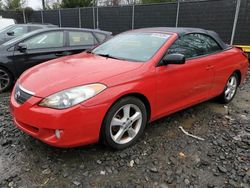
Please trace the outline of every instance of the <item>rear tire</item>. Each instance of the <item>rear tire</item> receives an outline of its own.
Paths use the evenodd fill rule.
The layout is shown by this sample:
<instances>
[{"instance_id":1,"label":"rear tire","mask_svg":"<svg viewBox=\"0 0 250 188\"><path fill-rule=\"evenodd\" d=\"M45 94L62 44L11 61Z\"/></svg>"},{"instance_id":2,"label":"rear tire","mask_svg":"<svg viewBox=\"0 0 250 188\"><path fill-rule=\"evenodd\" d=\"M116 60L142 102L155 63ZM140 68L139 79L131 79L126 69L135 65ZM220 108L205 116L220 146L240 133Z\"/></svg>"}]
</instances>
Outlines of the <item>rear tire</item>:
<instances>
[{"instance_id":1,"label":"rear tire","mask_svg":"<svg viewBox=\"0 0 250 188\"><path fill-rule=\"evenodd\" d=\"M9 71L7 69L0 67L0 93L4 92L9 90L13 84L13 77Z\"/></svg>"},{"instance_id":2,"label":"rear tire","mask_svg":"<svg viewBox=\"0 0 250 188\"><path fill-rule=\"evenodd\" d=\"M219 97L219 101L224 104L226 104L233 100L233 98L234 98L238 88L239 83L239 79L237 74L235 73L233 73L229 78L227 81L226 85L223 92Z\"/></svg>"},{"instance_id":3,"label":"rear tire","mask_svg":"<svg viewBox=\"0 0 250 188\"><path fill-rule=\"evenodd\" d=\"M107 113L102 126L101 135L102 140L105 145L117 150L124 149L134 144L142 135L145 127L147 123L147 111L145 106L142 101L135 97L127 97L121 99L115 103Z\"/></svg>"}]
</instances>

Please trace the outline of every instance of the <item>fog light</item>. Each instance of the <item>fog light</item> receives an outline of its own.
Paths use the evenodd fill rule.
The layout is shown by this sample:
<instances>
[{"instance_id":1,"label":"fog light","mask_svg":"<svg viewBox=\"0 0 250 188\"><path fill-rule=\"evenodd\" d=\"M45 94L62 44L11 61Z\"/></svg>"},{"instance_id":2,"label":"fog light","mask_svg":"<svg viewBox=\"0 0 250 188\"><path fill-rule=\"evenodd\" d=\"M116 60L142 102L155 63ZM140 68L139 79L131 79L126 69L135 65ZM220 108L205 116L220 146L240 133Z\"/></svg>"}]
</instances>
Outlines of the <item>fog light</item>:
<instances>
[{"instance_id":1,"label":"fog light","mask_svg":"<svg viewBox=\"0 0 250 188\"><path fill-rule=\"evenodd\" d=\"M61 135L61 131L58 129L55 130L55 135L57 139L60 139Z\"/></svg>"}]
</instances>

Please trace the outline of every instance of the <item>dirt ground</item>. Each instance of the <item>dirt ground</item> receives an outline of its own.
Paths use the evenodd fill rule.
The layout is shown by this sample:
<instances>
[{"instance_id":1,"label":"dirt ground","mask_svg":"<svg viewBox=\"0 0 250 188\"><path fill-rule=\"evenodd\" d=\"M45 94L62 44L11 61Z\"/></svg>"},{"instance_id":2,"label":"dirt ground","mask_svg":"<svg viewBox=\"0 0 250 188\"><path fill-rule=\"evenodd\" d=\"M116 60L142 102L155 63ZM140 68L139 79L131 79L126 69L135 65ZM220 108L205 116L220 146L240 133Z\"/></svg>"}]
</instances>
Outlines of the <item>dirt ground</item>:
<instances>
[{"instance_id":1,"label":"dirt ground","mask_svg":"<svg viewBox=\"0 0 250 188\"><path fill-rule=\"evenodd\" d=\"M113 151L98 144L72 149L60 149L49 146L23 133L16 128L12 122L8 107L9 103L9 93L0 94L0 187L89 187L159 187L163 188L172 187L187 187L191 188L200 187L206 187L210 188L217 187L239 187L250 188L250 79L239 89L236 97L231 103L225 106L212 100L182 111L152 123L147 127L144 135L137 144L123 151ZM206 139L203 141L185 135L179 128L181 125L186 131Z\"/></svg>"}]
</instances>

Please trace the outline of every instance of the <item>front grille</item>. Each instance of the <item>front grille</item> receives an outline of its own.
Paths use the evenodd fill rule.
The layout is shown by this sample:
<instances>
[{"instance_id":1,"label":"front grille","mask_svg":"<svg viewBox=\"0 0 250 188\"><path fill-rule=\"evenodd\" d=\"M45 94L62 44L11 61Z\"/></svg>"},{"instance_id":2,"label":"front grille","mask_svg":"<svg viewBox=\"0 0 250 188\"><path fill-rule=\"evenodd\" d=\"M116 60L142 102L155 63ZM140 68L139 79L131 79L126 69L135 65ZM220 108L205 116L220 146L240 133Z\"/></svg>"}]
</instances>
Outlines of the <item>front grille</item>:
<instances>
[{"instance_id":1,"label":"front grille","mask_svg":"<svg viewBox=\"0 0 250 188\"><path fill-rule=\"evenodd\" d=\"M15 92L14 97L17 103L22 104L24 104L31 96L32 98L32 95L24 91L20 86L21 85L17 85L15 89Z\"/></svg>"}]
</instances>

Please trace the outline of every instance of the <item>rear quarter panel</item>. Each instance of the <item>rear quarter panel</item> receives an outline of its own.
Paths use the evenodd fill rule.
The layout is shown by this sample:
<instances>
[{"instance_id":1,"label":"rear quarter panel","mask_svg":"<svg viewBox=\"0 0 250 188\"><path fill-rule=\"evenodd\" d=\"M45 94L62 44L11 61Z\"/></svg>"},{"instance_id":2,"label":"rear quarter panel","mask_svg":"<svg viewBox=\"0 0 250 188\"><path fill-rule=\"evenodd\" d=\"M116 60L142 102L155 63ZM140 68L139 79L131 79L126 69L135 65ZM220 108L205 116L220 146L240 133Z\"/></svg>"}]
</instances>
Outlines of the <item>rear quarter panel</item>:
<instances>
[{"instance_id":1,"label":"rear quarter panel","mask_svg":"<svg viewBox=\"0 0 250 188\"><path fill-rule=\"evenodd\" d=\"M233 47L222 52L216 54L210 55L213 60L214 79L212 83L212 95L216 96L217 95L221 94L223 91L227 81L231 74L236 71L240 71L241 75L241 84L245 79L247 74L248 66L249 65L247 57L243 55L242 51L239 49Z\"/></svg>"}]
</instances>

